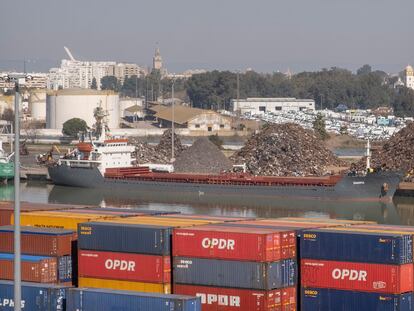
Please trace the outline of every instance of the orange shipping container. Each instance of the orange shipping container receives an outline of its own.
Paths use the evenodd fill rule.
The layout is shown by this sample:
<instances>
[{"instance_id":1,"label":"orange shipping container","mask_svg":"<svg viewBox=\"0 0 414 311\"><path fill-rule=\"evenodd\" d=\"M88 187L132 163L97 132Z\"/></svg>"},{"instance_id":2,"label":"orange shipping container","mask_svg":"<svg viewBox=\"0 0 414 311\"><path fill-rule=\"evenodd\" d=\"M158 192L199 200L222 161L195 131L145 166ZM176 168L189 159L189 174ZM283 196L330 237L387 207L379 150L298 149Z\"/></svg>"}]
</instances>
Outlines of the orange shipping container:
<instances>
[{"instance_id":1,"label":"orange shipping container","mask_svg":"<svg viewBox=\"0 0 414 311\"><path fill-rule=\"evenodd\" d=\"M126 281L103 279L80 277L79 280L79 287L94 288L98 288L118 290L136 291L143 292L161 293L166 294L171 294L171 283L158 284L160 283L152 283L138 282Z\"/></svg>"}]
</instances>

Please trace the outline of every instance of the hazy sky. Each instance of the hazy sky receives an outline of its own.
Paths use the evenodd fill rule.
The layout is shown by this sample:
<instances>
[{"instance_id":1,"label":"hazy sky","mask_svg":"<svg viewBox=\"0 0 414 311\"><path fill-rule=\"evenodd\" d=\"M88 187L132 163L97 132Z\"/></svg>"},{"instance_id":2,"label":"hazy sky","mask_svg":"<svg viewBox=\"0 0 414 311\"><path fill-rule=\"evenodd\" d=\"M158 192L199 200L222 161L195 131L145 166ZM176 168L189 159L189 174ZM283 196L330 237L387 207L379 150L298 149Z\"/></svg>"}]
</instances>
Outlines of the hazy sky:
<instances>
[{"instance_id":1,"label":"hazy sky","mask_svg":"<svg viewBox=\"0 0 414 311\"><path fill-rule=\"evenodd\" d=\"M106 60L127 61L150 66L157 41L167 69L171 72L177 72L192 68L244 70L249 67L261 72L284 71L288 68L295 72L337 66L354 70L367 62L375 68L396 73L409 63L414 63L414 0L191 0L142 1L138 0L14 0L10 1L0 0L0 69L23 69L22 58L30 59L28 70L46 70L51 66L57 66L62 58L67 58L62 46L68 46L76 58L83 60Z\"/></svg>"}]
</instances>

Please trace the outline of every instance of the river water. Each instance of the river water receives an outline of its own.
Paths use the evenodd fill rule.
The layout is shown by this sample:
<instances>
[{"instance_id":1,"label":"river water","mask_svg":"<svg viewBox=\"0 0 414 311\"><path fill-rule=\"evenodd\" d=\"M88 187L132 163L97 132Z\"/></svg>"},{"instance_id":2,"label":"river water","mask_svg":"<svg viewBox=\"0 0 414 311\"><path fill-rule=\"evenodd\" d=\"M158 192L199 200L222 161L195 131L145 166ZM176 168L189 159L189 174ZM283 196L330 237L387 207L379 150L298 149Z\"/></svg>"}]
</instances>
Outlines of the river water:
<instances>
[{"instance_id":1,"label":"river water","mask_svg":"<svg viewBox=\"0 0 414 311\"><path fill-rule=\"evenodd\" d=\"M176 203L162 202L155 200L150 201L146 200L121 198L107 192L102 193L86 189L70 187L56 186L46 183L31 182L29 183L21 183L21 200L31 202L94 205L105 207L113 206L120 207L137 207L145 209L176 211L183 213L259 217L285 217L289 216L302 217L320 217L375 221L380 223L414 225L414 198L402 197L394 197L394 203L381 206L367 206L362 203L348 203L344 206L333 203L327 207L320 207L316 205L308 207L298 207L299 202L293 200L288 203L276 202L270 206L261 206L260 203L253 205L246 205L243 201L236 205L227 205L215 202L193 203ZM0 186L0 200L13 200L14 188L11 184L6 186Z\"/></svg>"}]
</instances>

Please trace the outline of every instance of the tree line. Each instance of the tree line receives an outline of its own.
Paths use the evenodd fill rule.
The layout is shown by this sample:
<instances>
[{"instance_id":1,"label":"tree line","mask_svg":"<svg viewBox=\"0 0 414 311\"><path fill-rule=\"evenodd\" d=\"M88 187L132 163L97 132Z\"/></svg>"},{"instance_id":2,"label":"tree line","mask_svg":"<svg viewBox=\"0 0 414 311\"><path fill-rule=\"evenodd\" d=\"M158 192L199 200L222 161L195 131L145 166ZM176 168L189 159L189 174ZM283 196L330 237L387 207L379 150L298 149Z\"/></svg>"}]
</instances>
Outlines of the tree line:
<instances>
[{"instance_id":1,"label":"tree line","mask_svg":"<svg viewBox=\"0 0 414 311\"><path fill-rule=\"evenodd\" d=\"M318 109L334 109L341 104L345 105L351 109L370 109L382 106L393 107L396 115L403 116L414 116L414 91L403 86L393 87L397 79L382 71L373 71L369 65L364 65L354 73L348 70L335 67L313 72L303 72L290 76L281 73L263 74L252 71L240 73L238 79L236 73L228 71L213 71L194 75L187 80L179 79L174 82L175 91L181 98L190 102L193 107L208 109L230 109L231 99L237 98L237 79L239 83L239 98L256 97L290 97L314 99ZM126 78L122 85L113 77L104 77L101 81L101 89L110 89L118 91L125 96L144 96L149 100L155 100L160 96L171 97L171 79L161 78L159 71L154 71L146 77L142 78L132 77Z\"/></svg>"}]
</instances>

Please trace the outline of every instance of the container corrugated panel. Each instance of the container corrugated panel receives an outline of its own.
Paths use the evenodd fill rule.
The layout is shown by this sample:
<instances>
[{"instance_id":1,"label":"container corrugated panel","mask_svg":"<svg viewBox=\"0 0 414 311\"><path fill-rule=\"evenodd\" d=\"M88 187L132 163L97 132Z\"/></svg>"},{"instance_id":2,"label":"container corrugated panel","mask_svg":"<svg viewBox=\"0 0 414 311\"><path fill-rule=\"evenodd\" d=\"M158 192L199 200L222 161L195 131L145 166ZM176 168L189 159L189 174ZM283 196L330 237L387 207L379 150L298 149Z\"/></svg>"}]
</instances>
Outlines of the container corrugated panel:
<instances>
[{"instance_id":1,"label":"container corrugated panel","mask_svg":"<svg viewBox=\"0 0 414 311\"><path fill-rule=\"evenodd\" d=\"M74 310L79 311L91 311L95 310L104 311L123 310L127 311L131 310L166 311L201 311L201 303L199 298L177 295L172 295L154 294L133 292L101 290L95 289L70 289L67 294L67 310L70 311Z\"/></svg>"},{"instance_id":2,"label":"container corrugated panel","mask_svg":"<svg viewBox=\"0 0 414 311\"><path fill-rule=\"evenodd\" d=\"M159 283L171 283L171 267L170 256L162 256L138 254L83 250L79 250L79 267L78 272L80 277L87 277L111 279Z\"/></svg>"},{"instance_id":3,"label":"container corrugated panel","mask_svg":"<svg viewBox=\"0 0 414 311\"><path fill-rule=\"evenodd\" d=\"M51 257L32 256L24 255L20 257L22 262L21 267L21 275L22 281L42 283L55 283L58 281L57 274L57 258ZM13 266L14 262L14 255L1 253L0 256L0 279L13 280L14 276L14 270Z\"/></svg>"},{"instance_id":4,"label":"container corrugated panel","mask_svg":"<svg viewBox=\"0 0 414 311\"><path fill-rule=\"evenodd\" d=\"M296 285L296 276L297 272L296 261L290 259L273 262L252 262L225 260L208 259L189 257L173 257L173 282L179 284L191 284L211 286L267 290L286 287L290 287Z\"/></svg>"},{"instance_id":5,"label":"container corrugated panel","mask_svg":"<svg viewBox=\"0 0 414 311\"><path fill-rule=\"evenodd\" d=\"M79 277L79 287L92 288L99 288L117 290L137 291L142 292L156 293L171 294L171 283L161 283L139 282L119 280L105 279L83 277Z\"/></svg>"},{"instance_id":6,"label":"container corrugated panel","mask_svg":"<svg viewBox=\"0 0 414 311\"><path fill-rule=\"evenodd\" d=\"M170 255L170 238L172 231L171 227L119 223L111 222L90 222L80 224L78 232L79 237L78 242L79 249L105 251L135 253L159 255Z\"/></svg>"},{"instance_id":7,"label":"container corrugated panel","mask_svg":"<svg viewBox=\"0 0 414 311\"><path fill-rule=\"evenodd\" d=\"M58 282L61 283L70 283L72 282L73 274L73 268L72 257L70 256L62 256L57 258L58 262L57 271L58 269Z\"/></svg>"},{"instance_id":8,"label":"container corrugated panel","mask_svg":"<svg viewBox=\"0 0 414 311\"><path fill-rule=\"evenodd\" d=\"M242 228L250 230L254 228L259 229L264 229L271 230L274 232L281 232L280 238L281 254L281 258L293 258L297 256L298 250L298 244L297 240L298 234L298 228L292 227L283 226L269 225L257 224L253 221L231 222L227 222L219 224L214 224L214 226L221 227L233 227L241 229Z\"/></svg>"},{"instance_id":9,"label":"container corrugated panel","mask_svg":"<svg viewBox=\"0 0 414 311\"><path fill-rule=\"evenodd\" d=\"M301 254L302 258L322 259L333 260L362 262L392 264L404 264L413 262L413 239L411 235L405 234L396 234L381 232L356 232L352 230L341 230L320 229L316 230L308 230L303 232L301 239Z\"/></svg>"},{"instance_id":10,"label":"container corrugated panel","mask_svg":"<svg viewBox=\"0 0 414 311\"><path fill-rule=\"evenodd\" d=\"M61 228L73 230L77 230L78 223L101 220L110 218L112 220L114 216L94 214L79 214L59 212L40 211L38 212L30 212L21 214L21 224L26 226L30 226L52 228Z\"/></svg>"},{"instance_id":11,"label":"container corrugated panel","mask_svg":"<svg viewBox=\"0 0 414 311\"><path fill-rule=\"evenodd\" d=\"M62 256L71 254L72 243L74 236L74 231L63 229L49 228L21 227L21 250L23 254L32 255L57 256ZM14 249L14 230L13 226L4 226L0 228L0 252L8 253L12 253Z\"/></svg>"},{"instance_id":12,"label":"container corrugated panel","mask_svg":"<svg viewBox=\"0 0 414 311\"><path fill-rule=\"evenodd\" d=\"M174 286L174 293L192 296L200 297L203 311L230 311L234 310L245 311L296 311L296 287L295 287L265 291L244 289L190 285L189 285L178 284Z\"/></svg>"},{"instance_id":13,"label":"container corrugated panel","mask_svg":"<svg viewBox=\"0 0 414 311\"><path fill-rule=\"evenodd\" d=\"M61 311L65 310L65 301L67 288L64 287L46 284L28 283L23 282L22 285L21 308L25 311ZM5 311L14 311L14 283L11 281L6 281L0 280L0 310Z\"/></svg>"},{"instance_id":14,"label":"container corrugated panel","mask_svg":"<svg viewBox=\"0 0 414 311\"><path fill-rule=\"evenodd\" d=\"M301 259L301 285L304 287L312 287L331 288L345 290L351 290L372 292L397 294L407 292L413 290L413 264L397 265L392 265L350 262L328 261L308 259Z\"/></svg>"},{"instance_id":15,"label":"container corrugated panel","mask_svg":"<svg viewBox=\"0 0 414 311\"><path fill-rule=\"evenodd\" d=\"M231 226L228 227L224 226L206 225L206 226L187 228L177 228L173 230L173 256L193 257L258 261L276 261L281 259L294 258L296 255L296 236L294 231L239 227Z\"/></svg>"},{"instance_id":16,"label":"container corrugated panel","mask_svg":"<svg viewBox=\"0 0 414 311\"><path fill-rule=\"evenodd\" d=\"M85 206L68 205L62 204L49 204L39 203L25 202L21 202L21 211L24 212L36 211L57 210L61 210L77 208L84 208ZM13 215L14 207L14 202L4 201L0 203L0 226L5 225L11 225L11 219Z\"/></svg>"},{"instance_id":17,"label":"container corrugated panel","mask_svg":"<svg viewBox=\"0 0 414 311\"><path fill-rule=\"evenodd\" d=\"M302 290L301 307L301 311L322 311L335 310L376 311L411 311L413 307L413 293L395 294L384 294L350 291L345 291L332 289L314 288L307 288Z\"/></svg>"}]
</instances>

